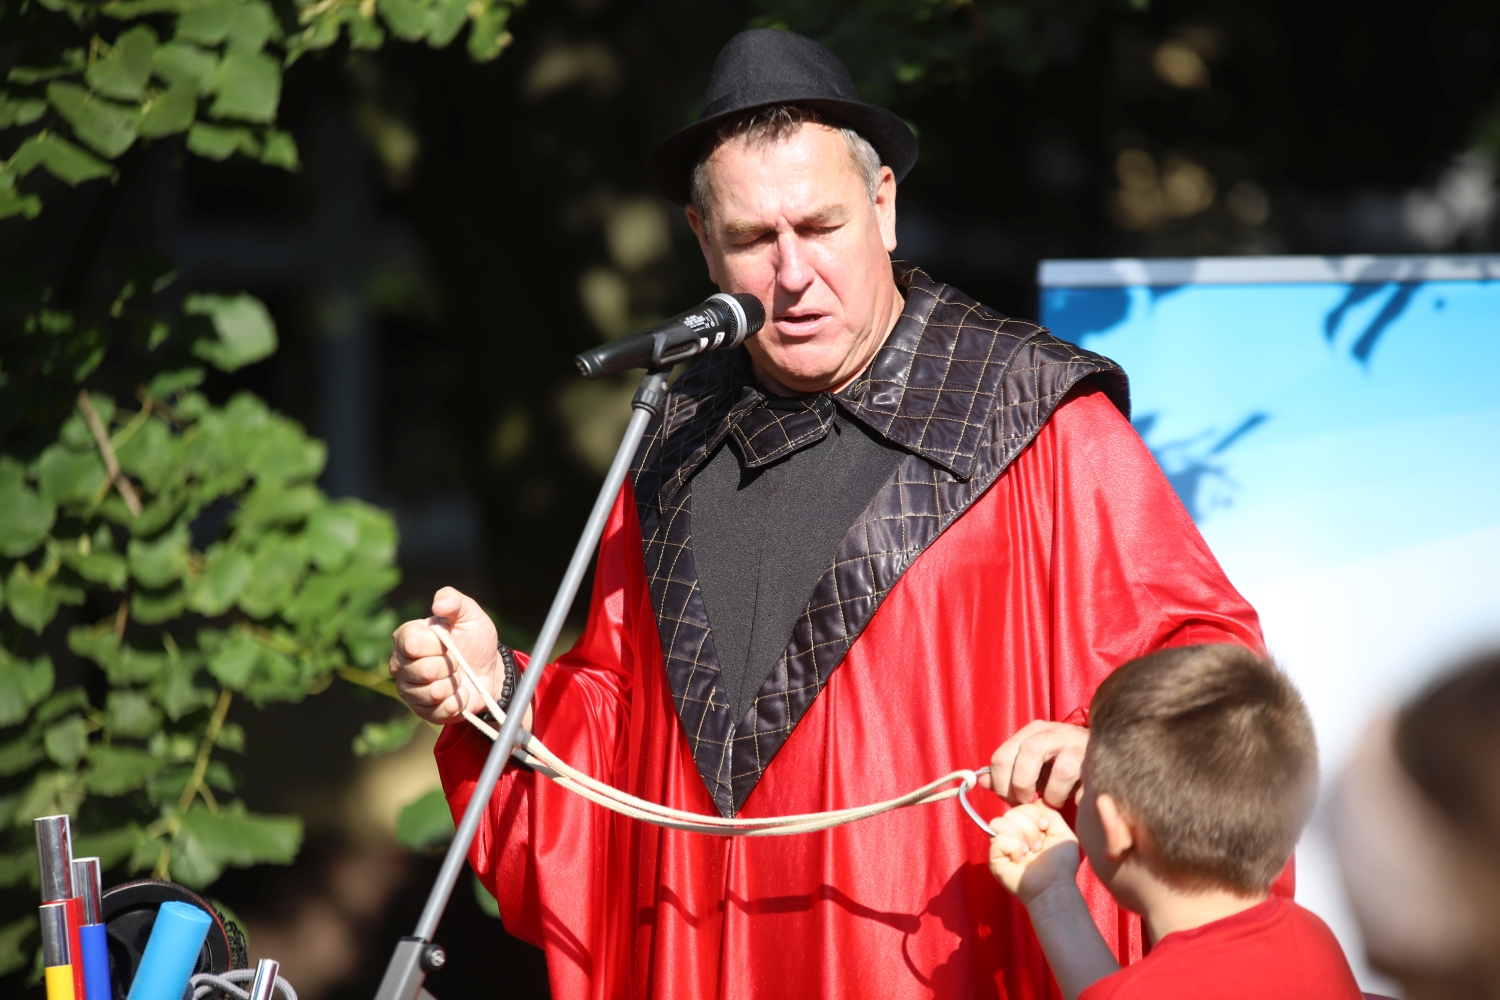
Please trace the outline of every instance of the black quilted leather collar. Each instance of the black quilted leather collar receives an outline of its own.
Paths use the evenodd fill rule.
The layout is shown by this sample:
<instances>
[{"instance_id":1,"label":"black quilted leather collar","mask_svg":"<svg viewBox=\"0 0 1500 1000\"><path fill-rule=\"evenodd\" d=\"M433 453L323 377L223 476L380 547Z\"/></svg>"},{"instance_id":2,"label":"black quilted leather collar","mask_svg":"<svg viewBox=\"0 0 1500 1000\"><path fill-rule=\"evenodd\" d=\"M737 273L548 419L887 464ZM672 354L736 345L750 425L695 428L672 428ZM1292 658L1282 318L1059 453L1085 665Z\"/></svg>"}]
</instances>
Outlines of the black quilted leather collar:
<instances>
[{"instance_id":1,"label":"black quilted leather collar","mask_svg":"<svg viewBox=\"0 0 1500 1000\"><path fill-rule=\"evenodd\" d=\"M911 452L845 535L789 636L788 645L743 718L732 720L693 560L690 477L706 457L732 432L743 452L759 465L808 444L827 432L828 396L768 404L768 394L755 382L743 351L708 356L674 385L664 412L637 454L633 472L646 566L668 676L679 718L702 777L723 816L739 810L771 762L894 585L922 552L993 483L1038 432L1066 393L1090 376L1128 417L1128 388L1123 372L1110 360L1058 340L1033 323L1003 317L912 267L897 264L896 276L908 299L894 330L862 378L831 400L845 412Z\"/></svg>"}]
</instances>

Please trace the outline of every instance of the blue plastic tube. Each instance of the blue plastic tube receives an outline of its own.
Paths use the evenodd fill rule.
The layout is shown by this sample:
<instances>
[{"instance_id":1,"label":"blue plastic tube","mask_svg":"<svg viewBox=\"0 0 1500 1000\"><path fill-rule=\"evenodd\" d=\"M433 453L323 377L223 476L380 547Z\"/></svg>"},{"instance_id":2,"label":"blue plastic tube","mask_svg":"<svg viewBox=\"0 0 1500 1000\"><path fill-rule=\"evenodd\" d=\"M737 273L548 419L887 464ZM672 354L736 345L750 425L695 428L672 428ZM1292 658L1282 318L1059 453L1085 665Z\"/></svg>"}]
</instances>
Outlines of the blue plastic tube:
<instances>
[{"instance_id":1,"label":"blue plastic tube","mask_svg":"<svg viewBox=\"0 0 1500 1000\"><path fill-rule=\"evenodd\" d=\"M202 909L183 902L171 901L161 904L146 948L129 989L128 1000L178 1000L183 996L212 922L210 915Z\"/></svg>"},{"instance_id":2,"label":"blue plastic tube","mask_svg":"<svg viewBox=\"0 0 1500 1000\"><path fill-rule=\"evenodd\" d=\"M107 929L103 924L83 925L80 929L83 974L85 982L86 1000L113 1000L109 963Z\"/></svg>"}]
</instances>

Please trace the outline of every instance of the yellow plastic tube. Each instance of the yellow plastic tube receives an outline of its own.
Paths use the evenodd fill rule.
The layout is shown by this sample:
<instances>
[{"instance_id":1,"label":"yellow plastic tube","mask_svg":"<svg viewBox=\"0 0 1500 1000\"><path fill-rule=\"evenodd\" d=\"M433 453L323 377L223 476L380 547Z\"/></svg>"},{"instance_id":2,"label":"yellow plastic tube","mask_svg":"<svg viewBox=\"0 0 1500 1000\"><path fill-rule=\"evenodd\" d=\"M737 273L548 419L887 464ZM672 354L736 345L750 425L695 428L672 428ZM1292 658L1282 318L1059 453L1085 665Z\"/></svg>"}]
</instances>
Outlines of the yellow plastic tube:
<instances>
[{"instance_id":1,"label":"yellow plastic tube","mask_svg":"<svg viewBox=\"0 0 1500 1000\"><path fill-rule=\"evenodd\" d=\"M71 965L63 965L45 968L44 972L47 1000L74 1000L74 990L73 969Z\"/></svg>"}]
</instances>

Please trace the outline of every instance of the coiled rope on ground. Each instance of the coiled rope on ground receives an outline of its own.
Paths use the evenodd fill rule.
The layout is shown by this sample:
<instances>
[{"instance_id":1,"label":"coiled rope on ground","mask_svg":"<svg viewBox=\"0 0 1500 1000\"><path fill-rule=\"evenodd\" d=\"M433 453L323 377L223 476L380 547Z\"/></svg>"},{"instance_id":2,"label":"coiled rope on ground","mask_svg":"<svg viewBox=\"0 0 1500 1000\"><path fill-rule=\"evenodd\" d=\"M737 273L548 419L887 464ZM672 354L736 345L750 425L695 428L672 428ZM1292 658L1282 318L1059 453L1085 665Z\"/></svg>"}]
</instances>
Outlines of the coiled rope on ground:
<instances>
[{"instance_id":1,"label":"coiled rope on ground","mask_svg":"<svg viewBox=\"0 0 1500 1000\"><path fill-rule=\"evenodd\" d=\"M899 797L863 806L789 816L749 818L725 818L678 810L633 796L568 765L532 734L522 730L517 737L517 751L531 767L557 784L606 809L653 825L707 835L761 837L811 833L844 825L896 810L957 798L967 815L989 836L992 830L967 800L966 792L977 785L977 774L971 769L956 770ZM468 684L472 685L498 724L504 722L505 714L485 685L481 683L446 628L432 621L428 625L457 664ZM499 731L466 709L462 712L467 721L493 741Z\"/></svg>"}]
</instances>

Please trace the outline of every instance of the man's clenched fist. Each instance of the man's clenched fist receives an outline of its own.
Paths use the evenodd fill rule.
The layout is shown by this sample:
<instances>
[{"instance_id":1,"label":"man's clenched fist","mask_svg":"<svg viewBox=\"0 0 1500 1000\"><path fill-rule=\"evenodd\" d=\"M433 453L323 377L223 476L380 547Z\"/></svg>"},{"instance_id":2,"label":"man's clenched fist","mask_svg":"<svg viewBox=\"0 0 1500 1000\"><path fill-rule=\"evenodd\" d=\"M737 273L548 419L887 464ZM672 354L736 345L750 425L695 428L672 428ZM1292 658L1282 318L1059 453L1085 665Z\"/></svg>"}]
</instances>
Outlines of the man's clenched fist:
<instances>
[{"instance_id":1,"label":"man's clenched fist","mask_svg":"<svg viewBox=\"0 0 1500 1000\"><path fill-rule=\"evenodd\" d=\"M450 660L441 641L427 625L435 621L445 625L482 684L487 685L492 696L497 696L504 677L495 682L498 658L497 634L492 621L474 600L449 586L436 592L431 608L432 618L404 622L394 633L390 670L399 694L420 718L441 725L460 719L465 709L478 714L486 709L482 698L465 679L457 663Z\"/></svg>"}]
</instances>

